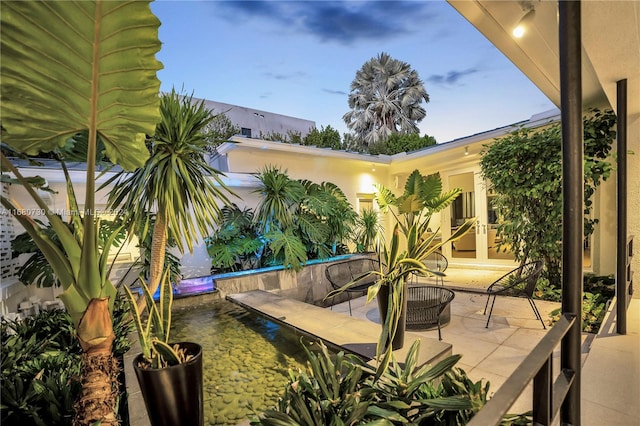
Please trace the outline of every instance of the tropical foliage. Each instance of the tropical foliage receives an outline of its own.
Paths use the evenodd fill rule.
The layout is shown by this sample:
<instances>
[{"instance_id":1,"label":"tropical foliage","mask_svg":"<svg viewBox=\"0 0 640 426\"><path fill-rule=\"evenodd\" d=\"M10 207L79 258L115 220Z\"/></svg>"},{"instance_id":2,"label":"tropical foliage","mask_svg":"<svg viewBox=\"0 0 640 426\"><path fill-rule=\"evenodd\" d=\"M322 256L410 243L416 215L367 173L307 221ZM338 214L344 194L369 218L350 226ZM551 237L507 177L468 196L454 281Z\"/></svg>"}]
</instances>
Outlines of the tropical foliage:
<instances>
[{"instance_id":1,"label":"tropical foliage","mask_svg":"<svg viewBox=\"0 0 640 426\"><path fill-rule=\"evenodd\" d=\"M347 112L343 117L347 127L355 133L356 137L370 146L389 137L393 133L418 133L417 124L427 115L422 103L429 102L429 97L416 71L412 69L409 64L395 59L388 54L383 52L368 61L358 70L352 83L348 101L351 111Z\"/></svg>"},{"instance_id":2,"label":"tropical foliage","mask_svg":"<svg viewBox=\"0 0 640 426\"><path fill-rule=\"evenodd\" d=\"M82 364L82 349L75 335L74 325L68 313L63 310L44 311L16 322L3 320L0 325L2 390L2 403L0 407L0 421L4 424L51 426L71 425L74 415L73 404L81 390L80 376ZM117 298L113 316L115 338L113 346L114 356L119 359L129 350L131 345L128 337L132 329L129 315L122 298ZM118 393L121 421L127 419L128 413L121 411L128 406L124 402L126 398L126 390L124 381L120 379Z\"/></svg>"},{"instance_id":3,"label":"tropical foliage","mask_svg":"<svg viewBox=\"0 0 640 426\"><path fill-rule=\"evenodd\" d=\"M431 275L443 275L442 271L429 271L422 260L446 243L460 239L472 226L476 219L470 219L462 225L447 239L437 242L436 237L439 230L429 232L432 215L448 207L459 195L461 190L457 188L443 193L441 180L438 174L422 176L418 170L414 170L407 179L403 193L399 196L394 195L391 190L381 185L377 186L376 200L382 211L394 215L395 223L390 241L385 244L379 244L377 248L380 270L369 272L342 287L328 294L327 298L332 297L355 285L361 280L376 275L377 282L368 289L367 302L372 301L378 294L383 286L388 287L389 300L386 312L381 313L383 324L376 351L378 363L377 377L387 368L391 358L393 341L399 328L404 326L399 323L406 305L405 292L408 279L414 274Z\"/></svg>"},{"instance_id":4,"label":"tropical foliage","mask_svg":"<svg viewBox=\"0 0 640 426\"><path fill-rule=\"evenodd\" d=\"M353 236L352 238L356 245L356 252L364 252L371 251L375 248L377 239L382 231L383 229L380 222L379 213L373 209L363 209L358 215L356 219L356 224L353 230Z\"/></svg>"},{"instance_id":5,"label":"tropical foliage","mask_svg":"<svg viewBox=\"0 0 640 426\"><path fill-rule=\"evenodd\" d=\"M2 168L22 183L57 235L63 250L44 233L38 223L27 215L15 215L16 219L30 235L50 263L64 290L60 297L71 316L83 351L82 388L75 406L75 424L87 425L99 422L103 425L114 425L118 423L115 413L117 394L111 391L117 382L117 371L111 348L115 338L112 320L116 290L106 274L108 250L99 250L97 241L98 227L95 209L95 165L100 141L109 160L127 170L141 166L149 155L144 143L145 135L153 133L158 117L158 94L160 83L155 74L162 66L154 57L161 47L157 37L159 21L151 12L148 2L116 2L96 1L34 2L3 2L0 28L2 85L0 89L3 141L19 152L32 155L65 146L71 137L84 131L87 135L87 175L83 210L79 209L70 184L68 188L72 228L50 210L31 185L2 153ZM2 197L2 205L11 212L21 211L11 200ZM68 30L72 21L73 31Z\"/></svg>"},{"instance_id":6,"label":"tropical foliage","mask_svg":"<svg viewBox=\"0 0 640 426\"><path fill-rule=\"evenodd\" d=\"M482 152L481 166L483 177L490 182L488 189L496 193L494 204L500 218L497 229L503 247L513 247L515 259L525 263L529 259L544 259L548 279L555 286L560 286L560 269L562 246L558 242L562 240L562 194L561 131L559 123L541 130L519 129L485 147ZM597 220L590 217L593 193L600 183L609 177L612 169L609 154L616 134L614 128L616 119L613 112L595 110L584 118L584 219L585 225L584 236L588 237L593 231Z\"/></svg>"},{"instance_id":7,"label":"tropical foliage","mask_svg":"<svg viewBox=\"0 0 640 426\"><path fill-rule=\"evenodd\" d=\"M254 226L254 212L249 208L242 209L233 204L222 208L222 219L219 227L212 236L205 239L207 250L212 262L211 274L261 268L261 256L265 243Z\"/></svg>"},{"instance_id":8,"label":"tropical foliage","mask_svg":"<svg viewBox=\"0 0 640 426\"><path fill-rule=\"evenodd\" d=\"M301 269L309 258L327 258L347 250L343 243L351 233L351 229L356 219L356 214L343 192L334 183L324 182L319 184L306 180L294 180L276 166L267 166L255 174L261 185L254 191L262 196L256 208L254 223L258 232L267 241L268 249L264 254L267 259L264 264L281 264L296 271Z\"/></svg>"},{"instance_id":9,"label":"tropical foliage","mask_svg":"<svg viewBox=\"0 0 640 426\"><path fill-rule=\"evenodd\" d=\"M60 286L60 283L47 259L28 233L25 232L18 235L11 241L12 257L14 258L24 254L30 255L18 269L17 274L19 281L28 286L33 284L38 287L47 287ZM99 222L98 239L99 249L108 251L111 247L106 247L105 244L109 241L109 237L115 233L115 237L112 242L112 247L119 247L124 241L126 234L118 220L103 220ZM51 226L33 219L41 225L42 232L44 232L51 241L57 245L59 249L63 249L55 232ZM72 223L67 223L72 230Z\"/></svg>"},{"instance_id":10,"label":"tropical foliage","mask_svg":"<svg viewBox=\"0 0 640 426\"><path fill-rule=\"evenodd\" d=\"M609 301L615 296L615 277L611 276L597 276L593 274L585 274L583 278L582 330L584 332L597 333L604 319ZM557 302L561 302L561 288L549 285L548 279L541 279L533 296L543 300L548 300ZM552 324L561 318L561 309L556 309L550 313L551 321Z\"/></svg>"},{"instance_id":11,"label":"tropical foliage","mask_svg":"<svg viewBox=\"0 0 640 426\"><path fill-rule=\"evenodd\" d=\"M148 286L153 295L157 290L164 270L167 243L171 238L180 252L184 252L185 247L192 253L195 241L213 230L222 208L216 203L229 204L227 193L233 194L222 180L223 174L209 165L204 155L208 142L204 132L214 117L202 101L194 101L192 96L183 96L174 90L160 97L160 118L152 137L148 140L149 156L144 166L131 173L120 172L102 186L115 185L109 194L108 206L123 212L125 223L129 224L132 234L145 235L153 220ZM149 215L155 208L155 218ZM144 299L140 299L142 308Z\"/></svg>"},{"instance_id":12,"label":"tropical foliage","mask_svg":"<svg viewBox=\"0 0 640 426\"><path fill-rule=\"evenodd\" d=\"M375 425L386 426L406 424L411 425L465 425L486 404L490 383L473 382L464 371L455 367L461 355L453 355L433 366L427 365L419 366L417 362L419 347L419 340L411 346L403 365L393 360L390 367L377 379L375 370L354 355L345 355L342 351L334 356L320 343L320 351L311 351L305 347L308 360L308 370L289 371L290 379L284 394L275 408L267 411L251 421L252 425L274 426L315 425ZM512 424L508 420L502 424Z\"/></svg>"}]
</instances>

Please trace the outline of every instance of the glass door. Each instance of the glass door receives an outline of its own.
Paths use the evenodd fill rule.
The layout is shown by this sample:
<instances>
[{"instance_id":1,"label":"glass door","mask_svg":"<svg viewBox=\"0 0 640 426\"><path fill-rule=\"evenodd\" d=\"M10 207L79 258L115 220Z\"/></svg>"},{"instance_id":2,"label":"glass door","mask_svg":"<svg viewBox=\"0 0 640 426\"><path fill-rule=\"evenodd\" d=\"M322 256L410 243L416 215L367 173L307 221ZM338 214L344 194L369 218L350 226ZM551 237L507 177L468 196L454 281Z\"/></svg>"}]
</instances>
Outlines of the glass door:
<instances>
[{"instance_id":1,"label":"glass door","mask_svg":"<svg viewBox=\"0 0 640 426\"><path fill-rule=\"evenodd\" d=\"M450 230L452 235L467 219L477 217L476 208L476 191L473 172L468 172L449 176L449 188L461 188L462 192L450 206ZM478 246L477 237L479 220L476 224L466 235L451 244L451 257L457 259L478 259Z\"/></svg>"},{"instance_id":2,"label":"glass door","mask_svg":"<svg viewBox=\"0 0 640 426\"><path fill-rule=\"evenodd\" d=\"M511 249L508 245L502 243L501 239L497 234L497 228L501 220L501 217L499 209L495 202L497 196L491 191L486 189L487 221L487 249L488 259L495 260L506 260L513 261L515 260ZM484 188L490 188L489 184L487 183Z\"/></svg>"}]
</instances>

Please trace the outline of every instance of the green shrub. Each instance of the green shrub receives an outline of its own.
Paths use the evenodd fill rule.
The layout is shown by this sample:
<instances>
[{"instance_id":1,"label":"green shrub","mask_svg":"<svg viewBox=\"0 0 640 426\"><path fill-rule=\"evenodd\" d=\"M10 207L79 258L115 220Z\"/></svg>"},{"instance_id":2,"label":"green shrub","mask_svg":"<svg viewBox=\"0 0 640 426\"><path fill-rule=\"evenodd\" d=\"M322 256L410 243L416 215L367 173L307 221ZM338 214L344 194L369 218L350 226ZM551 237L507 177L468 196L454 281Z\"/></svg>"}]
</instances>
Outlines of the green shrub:
<instances>
[{"instance_id":1,"label":"green shrub","mask_svg":"<svg viewBox=\"0 0 640 426\"><path fill-rule=\"evenodd\" d=\"M561 301L561 288L557 286L551 285L547 278L540 278L536 287L536 291L534 293L534 298L548 301L559 302Z\"/></svg>"},{"instance_id":2,"label":"green shrub","mask_svg":"<svg viewBox=\"0 0 640 426\"><path fill-rule=\"evenodd\" d=\"M612 275L606 276L597 276L593 274L585 274L583 280L582 331L592 333L597 333L605 316L607 303L615 294L615 279ZM543 278L539 280L534 297L538 299L557 302L561 302L561 288L550 285L548 280ZM550 312L551 324L555 323L561 317L561 310L560 308Z\"/></svg>"},{"instance_id":3,"label":"green shrub","mask_svg":"<svg viewBox=\"0 0 640 426\"><path fill-rule=\"evenodd\" d=\"M485 405L489 389L489 383L473 382L463 370L454 367L461 355L451 356L433 366L416 367L420 341L416 341L410 349L403 366L394 360L390 366L380 377L376 377L376 369L365 363L358 357L341 352L336 355L330 355L325 346L320 344L320 353L313 352L305 347L308 359L308 370L289 371L290 380L276 408L266 411L251 421L252 425L274 426L315 425L354 425L359 424L382 425L408 424L421 425L464 425ZM510 415L510 419L524 419L527 415ZM511 421L504 424L515 424Z\"/></svg>"},{"instance_id":4,"label":"green shrub","mask_svg":"<svg viewBox=\"0 0 640 426\"><path fill-rule=\"evenodd\" d=\"M2 395L0 409L1 424L19 424L23 426L46 426L71 425L74 415L73 404L80 391L81 350L70 315L64 310L45 311L18 322L11 322L3 320L0 324L1 352ZM126 311L121 301L117 301L114 313L114 332L116 336L113 346L114 356L119 357L131 348L128 336L131 331L130 321L126 319ZM121 399L125 389L121 387Z\"/></svg>"}]
</instances>

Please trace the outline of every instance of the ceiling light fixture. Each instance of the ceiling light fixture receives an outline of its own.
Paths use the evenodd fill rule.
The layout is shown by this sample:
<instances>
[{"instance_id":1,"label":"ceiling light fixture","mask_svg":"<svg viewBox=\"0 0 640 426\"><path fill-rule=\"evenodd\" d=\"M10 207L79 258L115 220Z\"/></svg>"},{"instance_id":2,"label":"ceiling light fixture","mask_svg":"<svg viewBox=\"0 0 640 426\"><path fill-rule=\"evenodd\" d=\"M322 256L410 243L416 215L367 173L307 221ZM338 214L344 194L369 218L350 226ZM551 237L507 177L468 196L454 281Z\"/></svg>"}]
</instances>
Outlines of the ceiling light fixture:
<instances>
[{"instance_id":1,"label":"ceiling light fixture","mask_svg":"<svg viewBox=\"0 0 640 426\"><path fill-rule=\"evenodd\" d=\"M524 14L512 31L512 33L515 38L519 38L523 37L526 32L529 28L535 16L535 8L532 3L525 3L523 7Z\"/></svg>"}]
</instances>

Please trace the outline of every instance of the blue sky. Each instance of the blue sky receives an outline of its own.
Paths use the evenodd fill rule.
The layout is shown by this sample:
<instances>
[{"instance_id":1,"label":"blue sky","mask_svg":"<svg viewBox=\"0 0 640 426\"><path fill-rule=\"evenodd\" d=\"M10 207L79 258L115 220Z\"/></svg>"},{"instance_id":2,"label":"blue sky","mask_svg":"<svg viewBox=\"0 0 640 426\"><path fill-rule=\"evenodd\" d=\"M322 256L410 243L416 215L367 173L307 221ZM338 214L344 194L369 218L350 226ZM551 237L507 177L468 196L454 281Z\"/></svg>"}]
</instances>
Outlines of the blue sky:
<instances>
[{"instance_id":1,"label":"blue sky","mask_svg":"<svg viewBox=\"0 0 640 426\"><path fill-rule=\"evenodd\" d=\"M152 2L151 8L161 22L159 35L163 45L158 57L165 66L159 73L162 90L183 89L197 97L313 120L318 127L330 125L343 133L348 131L341 117L349 110L347 97L356 72L366 61L384 51L396 59L409 63L418 73L430 97L430 102L425 106L428 116L418 124L422 134L434 136L438 142L444 142L527 119L534 114L554 108L553 104L503 55L445 1L173 1Z\"/></svg>"}]
</instances>

